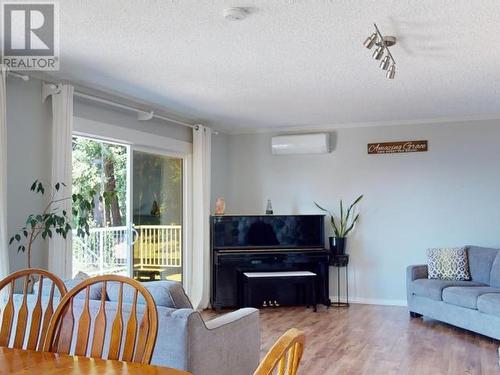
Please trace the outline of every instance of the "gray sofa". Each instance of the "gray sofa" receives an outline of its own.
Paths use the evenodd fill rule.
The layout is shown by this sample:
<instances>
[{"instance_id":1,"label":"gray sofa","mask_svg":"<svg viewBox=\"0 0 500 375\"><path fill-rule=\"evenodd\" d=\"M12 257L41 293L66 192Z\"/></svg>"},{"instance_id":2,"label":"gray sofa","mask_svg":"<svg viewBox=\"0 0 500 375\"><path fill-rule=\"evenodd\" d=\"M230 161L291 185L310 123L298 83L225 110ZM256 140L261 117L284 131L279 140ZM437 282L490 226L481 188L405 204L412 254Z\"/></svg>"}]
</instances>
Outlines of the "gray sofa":
<instances>
[{"instance_id":1,"label":"gray sofa","mask_svg":"<svg viewBox=\"0 0 500 375\"><path fill-rule=\"evenodd\" d=\"M164 281L144 283L153 296L157 305L159 324L158 336L151 364L185 370L197 375L243 375L252 374L259 362L260 356L260 323L258 310L251 308L237 310L205 322L200 313L192 308L191 304L182 287L179 283ZM108 285L106 309L107 317L114 317L116 311L118 294L116 285ZM90 309L93 317L97 314L100 304L100 295L99 288L95 288L91 293ZM76 323L83 308L84 299L79 294L73 303ZM45 306L50 288L49 284L43 286L43 305ZM123 320L127 321L131 305L124 303L123 309ZM18 309L22 301L22 295L15 295L16 318ZM28 300L30 312L34 306L36 299L36 295L30 295ZM145 305L138 305L139 322ZM108 324L106 335L108 341L112 324ZM124 291L124 302L128 300ZM13 327L17 325L15 320ZM29 321L27 327L31 326Z\"/></svg>"},{"instance_id":2,"label":"gray sofa","mask_svg":"<svg viewBox=\"0 0 500 375\"><path fill-rule=\"evenodd\" d=\"M412 317L426 316L438 320L500 340L500 250L496 249L473 246L468 246L467 249L471 281L451 281L428 279L427 265L415 265L407 267L407 296L409 312Z\"/></svg>"}]
</instances>

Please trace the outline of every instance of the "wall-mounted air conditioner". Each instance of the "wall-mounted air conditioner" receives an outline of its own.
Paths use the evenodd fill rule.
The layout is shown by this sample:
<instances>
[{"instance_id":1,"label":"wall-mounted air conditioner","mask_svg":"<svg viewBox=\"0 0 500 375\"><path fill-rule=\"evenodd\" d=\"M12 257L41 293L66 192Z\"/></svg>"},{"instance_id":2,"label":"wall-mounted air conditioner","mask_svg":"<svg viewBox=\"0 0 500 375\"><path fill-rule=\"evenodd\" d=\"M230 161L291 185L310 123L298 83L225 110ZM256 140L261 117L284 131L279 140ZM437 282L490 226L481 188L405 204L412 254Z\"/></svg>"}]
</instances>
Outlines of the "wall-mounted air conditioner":
<instances>
[{"instance_id":1,"label":"wall-mounted air conditioner","mask_svg":"<svg viewBox=\"0 0 500 375\"><path fill-rule=\"evenodd\" d=\"M276 155L297 154L324 154L330 152L329 137L329 133L316 133L314 134L308 134L286 135L272 137L272 154Z\"/></svg>"}]
</instances>

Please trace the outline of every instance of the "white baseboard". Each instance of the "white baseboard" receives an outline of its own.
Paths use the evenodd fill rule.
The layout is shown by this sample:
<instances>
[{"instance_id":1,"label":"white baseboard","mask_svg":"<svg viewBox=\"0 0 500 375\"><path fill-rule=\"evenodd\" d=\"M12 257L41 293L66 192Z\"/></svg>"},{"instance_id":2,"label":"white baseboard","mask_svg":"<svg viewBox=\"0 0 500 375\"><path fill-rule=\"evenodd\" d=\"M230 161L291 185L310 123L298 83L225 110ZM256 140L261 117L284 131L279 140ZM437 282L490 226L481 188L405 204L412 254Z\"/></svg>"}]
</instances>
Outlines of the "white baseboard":
<instances>
[{"instance_id":1,"label":"white baseboard","mask_svg":"<svg viewBox=\"0 0 500 375\"><path fill-rule=\"evenodd\" d=\"M405 300L382 299L374 299L359 297L350 297L348 302L355 304L365 304L376 305L399 306L407 306L407 301ZM331 301L333 302L337 300L337 296L330 296Z\"/></svg>"}]
</instances>

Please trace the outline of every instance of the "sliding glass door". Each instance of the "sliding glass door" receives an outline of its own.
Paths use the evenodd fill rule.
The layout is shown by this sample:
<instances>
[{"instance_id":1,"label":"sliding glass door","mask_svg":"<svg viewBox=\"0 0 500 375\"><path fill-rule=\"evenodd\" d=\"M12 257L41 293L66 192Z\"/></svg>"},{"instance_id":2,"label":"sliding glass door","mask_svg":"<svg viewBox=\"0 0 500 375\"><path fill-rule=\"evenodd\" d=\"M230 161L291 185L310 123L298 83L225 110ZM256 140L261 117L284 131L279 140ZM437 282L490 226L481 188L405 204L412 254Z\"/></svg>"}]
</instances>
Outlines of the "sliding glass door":
<instances>
[{"instance_id":1,"label":"sliding glass door","mask_svg":"<svg viewBox=\"0 0 500 375\"><path fill-rule=\"evenodd\" d=\"M74 137L73 146L73 192L95 191L95 208L92 214L90 236L83 238L73 235L73 274L82 271L90 275L112 273L128 275L141 280L162 280L167 279L182 281L183 269L183 251L184 163L183 158L121 144L110 143L83 137Z\"/></svg>"},{"instance_id":2,"label":"sliding glass door","mask_svg":"<svg viewBox=\"0 0 500 375\"><path fill-rule=\"evenodd\" d=\"M183 159L153 153L134 150L132 159L133 167L133 186L132 203L133 211L132 220L135 237L133 252L133 270L134 278L155 280L166 279L182 281L183 205Z\"/></svg>"}]
</instances>

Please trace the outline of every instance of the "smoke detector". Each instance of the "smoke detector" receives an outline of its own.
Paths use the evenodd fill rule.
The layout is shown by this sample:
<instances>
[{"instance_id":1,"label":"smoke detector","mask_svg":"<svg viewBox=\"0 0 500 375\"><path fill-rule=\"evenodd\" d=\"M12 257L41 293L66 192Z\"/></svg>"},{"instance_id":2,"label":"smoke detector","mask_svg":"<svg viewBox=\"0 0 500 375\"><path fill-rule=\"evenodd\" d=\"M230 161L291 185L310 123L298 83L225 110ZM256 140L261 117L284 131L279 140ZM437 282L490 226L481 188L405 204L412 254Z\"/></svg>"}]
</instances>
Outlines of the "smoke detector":
<instances>
[{"instance_id":1,"label":"smoke detector","mask_svg":"<svg viewBox=\"0 0 500 375\"><path fill-rule=\"evenodd\" d=\"M238 21L242 20L247 17L248 13L246 9L247 8L239 7L233 7L229 8L224 9L224 18L230 21Z\"/></svg>"}]
</instances>

